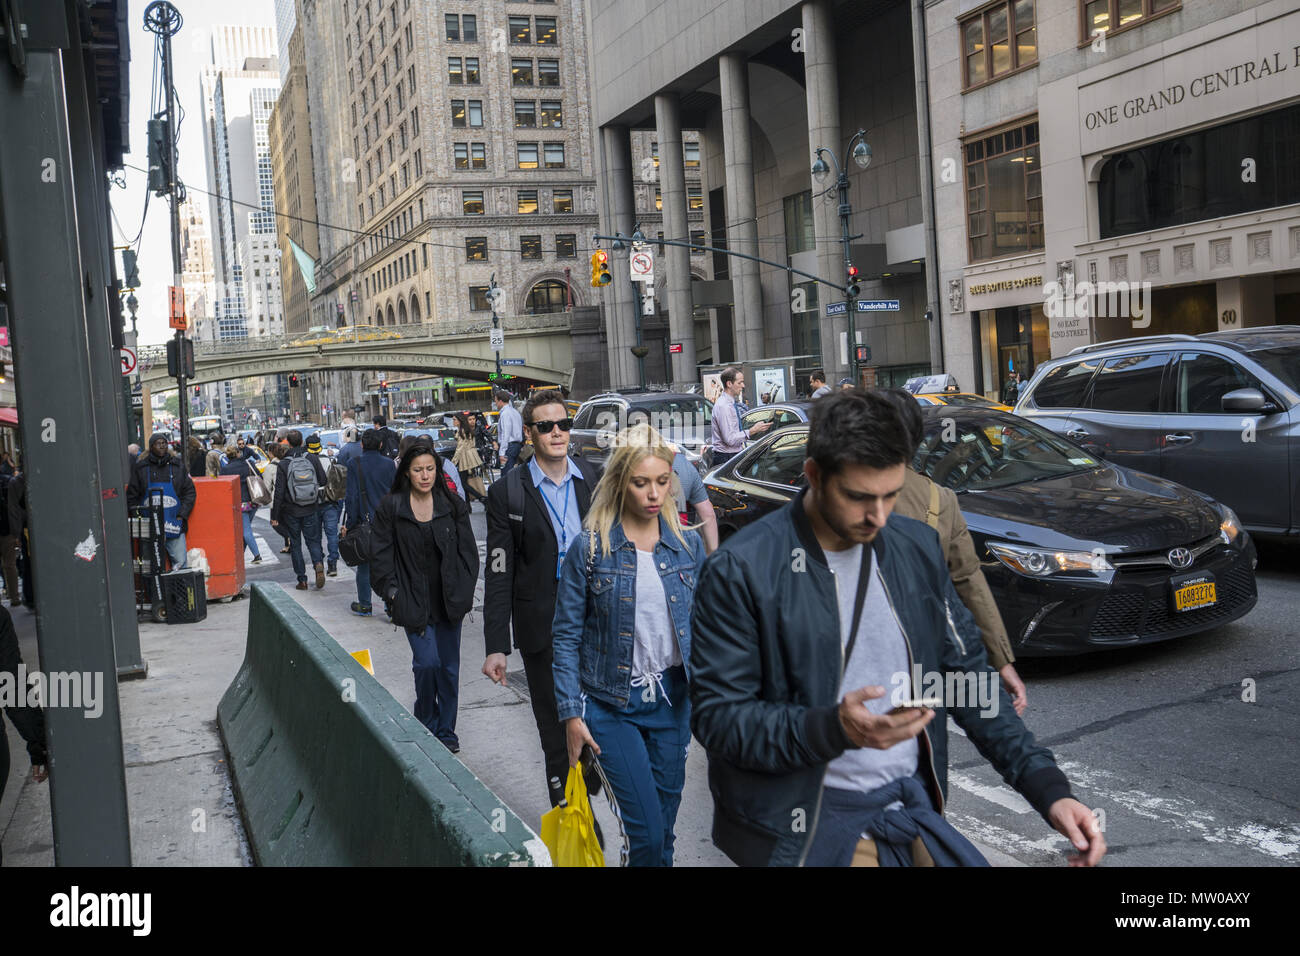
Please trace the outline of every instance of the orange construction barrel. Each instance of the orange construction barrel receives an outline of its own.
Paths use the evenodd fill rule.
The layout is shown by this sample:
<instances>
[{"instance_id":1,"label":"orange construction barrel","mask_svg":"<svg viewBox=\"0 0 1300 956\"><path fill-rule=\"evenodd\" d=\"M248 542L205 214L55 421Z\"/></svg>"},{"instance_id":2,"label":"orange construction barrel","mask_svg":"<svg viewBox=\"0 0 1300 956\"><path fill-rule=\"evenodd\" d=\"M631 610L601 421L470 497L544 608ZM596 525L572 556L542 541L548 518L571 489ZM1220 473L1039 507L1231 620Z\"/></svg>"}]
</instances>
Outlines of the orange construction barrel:
<instances>
[{"instance_id":1,"label":"orange construction barrel","mask_svg":"<svg viewBox=\"0 0 1300 956\"><path fill-rule=\"evenodd\" d=\"M240 592L245 582L244 550L241 505L240 477L231 475L213 478L195 478L196 502L188 521L187 548L203 548L212 572L207 580L206 594L208 601L232 597Z\"/></svg>"}]
</instances>

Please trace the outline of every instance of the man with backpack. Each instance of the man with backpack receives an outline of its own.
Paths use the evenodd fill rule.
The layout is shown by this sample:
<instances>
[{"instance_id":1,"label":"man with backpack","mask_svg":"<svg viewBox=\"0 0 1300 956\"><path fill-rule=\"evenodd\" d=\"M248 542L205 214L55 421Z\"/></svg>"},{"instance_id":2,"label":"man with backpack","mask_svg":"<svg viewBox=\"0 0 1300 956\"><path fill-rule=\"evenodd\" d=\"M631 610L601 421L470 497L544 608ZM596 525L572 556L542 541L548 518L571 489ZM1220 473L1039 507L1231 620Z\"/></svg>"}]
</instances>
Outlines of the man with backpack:
<instances>
[{"instance_id":1,"label":"man with backpack","mask_svg":"<svg viewBox=\"0 0 1300 956\"><path fill-rule=\"evenodd\" d=\"M278 529L282 524L289 541L291 562L298 580L297 590L307 590L307 578L302 549L303 538L313 562L316 588L323 589L325 582L324 557L321 542L320 494L327 482L327 477L318 459L307 451L300 431L293 429L287 433L288 448L277 469L271 512L271 524Z\"/></svg>"},{"instance_id":2,"label":"man with backpack","mask_svg":"<svg viewBox=\"0 0 1300 956\"><path fill-rule=\"evenodd\" d=\"M322 445L318 434L312 434L307 440L307 452L322 466L326 479L322 492L320 512L325 541L327 572L328 576L337 576L337 564L339 556L339 524L347 487L347 466L335 458L327 457L321 459Z\"/></svg>"},{"instance_id":3,"label":"man with backpack","mask_svg":"<svg viewBox=\"0 0 1300 956\"><path fill-rule=\"evenodd\" d=\"M376 428L362 432L360 443L362 451L351 462L347 471L347 492L343 536L345 537L371 520L384 496L390 492L396 473L396 463L381 452L382 439ZM369 562L365 561L355 567L358 600L351 604L351 611L360 616L370 616L372 612L371 584Z\"/></svg>"},{"instance_id":4,"label":"man with backpack","mask_svg":"<svg viewBox=\"0 0 1300 956\"><path fill-rule=\"evenodd\" d=\"M372 419L375 431L379 434L381 441L380 449L382 454L393 460L397 457L400 440L395 432L387 427L385 415L375 415Z\"/></svg>"},{"instance_id":5,"label":"man with backpack","mask_svg":"<svg viewBox=\"0 0 1300 956\"><path fill-rule=\"evenodd\" d=\"M488 490L484 609L486 658L482 673L501 685L506 683L506 659L511 650L511 630L522 659L543 752L551 806L563 799L569 764L565 727L559 722L552 672L552 620L555 612L556 584L566 549L579 537L600 473L594 465L567 455L572 420L559 391L542 389L530 396L521 416L536 451L529 464L506 471ZM590 792L595 792L594 779L587 779Z\"/></svg>"}]
</instances>

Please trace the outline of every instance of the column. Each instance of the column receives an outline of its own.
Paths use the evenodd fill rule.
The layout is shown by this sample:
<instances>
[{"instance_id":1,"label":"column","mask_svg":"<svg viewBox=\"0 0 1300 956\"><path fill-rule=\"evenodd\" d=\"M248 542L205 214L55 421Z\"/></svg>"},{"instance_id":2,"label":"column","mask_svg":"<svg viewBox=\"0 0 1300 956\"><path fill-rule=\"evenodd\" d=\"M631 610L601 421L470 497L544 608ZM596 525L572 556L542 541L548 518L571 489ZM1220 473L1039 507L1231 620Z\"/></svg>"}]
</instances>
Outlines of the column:
<instances>
[{"instance_id":1,"label":"column","mask_svg":"<svg viewBox=\"0 0 1300 956\"><path fill-rule=\"evenodd\" d=\"M615 257L611 243L600 244L611 257L610 268L615 280L604 291L605 313L611 389L632 386L639 382L636 360L629 350L635 343L636 310L641 307L626 273L626 255ZM602 204L602 234L613 235L619 232L631 236L635 214L630 139L628 129L622 126L606 126L601 129L601 152L603 161L602 192L605 200ZM624 271L621 278L617 265L623 263Z\"/></svg>"},{"instance_id":2,"label":"column","mask_svg":"<svg viewBox=\"0 0 1300 956\"><path fill-rule=\"evenodd\" d=\"M722 107L722 125L724 149L728 245L730 249L755 256L759 255L758 239L757 206L754 185L747 60L739 54L729 53L719 59ZM763 305L758 263L735 257L729 262L733 293L735 346L737 362L758 360L764 353Z\"/></svg>"},{"instance_id":3,"label":"column","mask_svg":"<svg viewBox=\"0 0 1300 956\"><path fill-rule=\"evenodd\" d=\"M811 170L814 150L821 145L835 153L835 160L826 160L832 171L824 186L809 177L814 197L829 186L834 197L833 179L835 164L842 159L843 147L839 120L838 83L834 31L828 0L811 0L802 6L809 146L807 163ZM817 249L818 275L824 279L843 284L843 251L837 202L833 198L828 202L823 198L814 198L814 221ZM840 338L847 333L847 316L826 317L826 303L842 300L842 293L819 284L819 317L822 363L831 381L847 374L847 363L841 360Z\"/></svg>"},{"instance_id":4,"label":"column","mask_svg":"<svg viewBox=\"0 0 1300 956\"><path fill-rule=\"evenodd\" d=\"M655 103L665 238L689 242L689 232L679 100L676 94L656 94ZM665 246L666 270L670 339L683 345L681 353L673 356L672 381L691 382L697 378L697 368L690 267L690 250L684 246Z\"/></svg>"}]
</instances>

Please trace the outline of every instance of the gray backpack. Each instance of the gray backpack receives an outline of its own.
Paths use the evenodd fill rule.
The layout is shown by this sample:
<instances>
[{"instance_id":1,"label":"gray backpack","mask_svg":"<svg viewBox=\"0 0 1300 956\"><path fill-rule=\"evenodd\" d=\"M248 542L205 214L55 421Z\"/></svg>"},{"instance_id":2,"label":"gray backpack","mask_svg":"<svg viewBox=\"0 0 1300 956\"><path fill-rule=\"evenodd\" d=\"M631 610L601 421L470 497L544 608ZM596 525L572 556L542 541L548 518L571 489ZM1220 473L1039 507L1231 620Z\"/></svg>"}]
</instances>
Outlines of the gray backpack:
<instances>
[{"instance_id":1,"label":"gray backpack","mask_svg":"<svg viewBox=\"0 0 1300 956\"><path fill-rule=\"evenodd\" d=\"M287 459L288 463L286 481L289 497L296 504L302 506L318 504L320 486L314 464L307 456L302 455Z\"/></svg>"}]
</instances>

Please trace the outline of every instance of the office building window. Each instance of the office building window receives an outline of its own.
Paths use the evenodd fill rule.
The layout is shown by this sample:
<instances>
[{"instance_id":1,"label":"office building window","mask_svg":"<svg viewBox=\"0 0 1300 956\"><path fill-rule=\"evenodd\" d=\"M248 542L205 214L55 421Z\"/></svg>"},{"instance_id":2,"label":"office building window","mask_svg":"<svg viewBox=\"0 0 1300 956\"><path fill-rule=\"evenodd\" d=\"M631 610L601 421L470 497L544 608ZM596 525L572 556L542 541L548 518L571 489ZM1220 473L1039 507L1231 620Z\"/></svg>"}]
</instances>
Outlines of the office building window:
<instances>
[{"instance_id":1,"label":"office building window","mask_svg":"<svg viewBox=\"0 0 1300 956\"><path fill-rule=\"evenodd\" d=\"M576 234L561 234L556 236L556 257L563 259L576 258L577 254L576 249Z\"/></svg>"},{"instance_id":2,"label":"office building window","mask_svg":"<svg viewBox=\"0 0 1300 956\"><path fill-rule=\"evenodd\" d=\"M469 286L470 311L475 312L490 311L490 305L487 296L488 286L485 285Z\"/></svg>"},{"instance_id":3,"label":"office building window","mask_svg":"<svg viewBox=\"0 0 1300 956\"><path fill-rule=\"evenodd\" d=\"M570 189L558 189L553 192L553 213L558 214L570 214L574 211L573 206L573 191Z\"/></svg>"},{"instance_id":4,"label":"office building window","mask_svg":"<svg viewBox=\"0 0 1300 956\"><path fill-rule=\"evenodd\" d=\"M517 213L521 215L535 214L538 213L538 194L537 190L519 190L517 193Z\"/></svg>"},{"instance_id":5,"label":"office building window","mask_svg":"<svg viewBox=\"0 0 1300 956\"><path fill-rule=\"evenodd\" d=\"M1098 34L1110 34L1139 25L1152 17L1164 14L1181 7L1181 0L1081 0L1081 43L1090 41Z\"/></svg>"},{"instance_id":6,"label":"office building window","mask_svg":"<svg viewBox=\"0 0 1300 956\"><path fill-rule=\"evenodd\" d=\"M565 283L552 279L548 279L537 283L530 291L526 301L525 310L526 314L548 314L562 312L566 308L567 294Z\"/></svg>"},{"instance_id":7,"label":"office building window","mask_svg":"<svg viewBox=\"0 0 1300 956\"><path fill-rule=\"evenodd\" d=\"M463 60L459 57L450 57L448 63L448 82L452 85L462 85L464 81L463 70Z\"/></svg>"},{"instance_id":8,"label":"office building window","mask_svg":"<svg viewBox=\"0 0 1300 956\"><path fill-rule=\"evenodd\" d=\"M467 261L487 261L488 257L487 237L467 237L465 241Z\"/></svg>"},{"instance_id":9,"label":"office building window","mask_svg":"<svg viewBox=\"0 0 1300 956\"><path fill-rule=\"evenodd\" d=\"M537 111L535 101L514 100L514 122L515 128L535 128L537 124Z\"/></svg>"},{"instance_id":10,"label":"office building window","mask_svg":"<svg viewBox=\"0 0 1300 956\"><path fill-rule=\"evenodd\" d=\"M658 211L662 211L663 206L662 199L662 192L660 186L656 185L654 193L654 197L655 209Z\"/></svg>"},{"instance_id":11,"label":"office building window","mask_svg":"<svg viewBox=\"0 0 1300 956\"><path fill-rule=\"evenodd\" d=\"M543 100L540 105L540 116L539 127L544 128L562 128L562 103L558 100L547 101Z\"/></svg>"},{"instance_id":12,"label":"office building window","mask_svg":"<svg viewBox=\"0 0 1300 956\"><path fill-rule=\"evenodd\" d=\"M460 16L456 14L445 14L446 39L452 41L461 40Z\"/></svg>"},{"instance_id":13,"label":"office building window","mask_svg":"<svg viewBox=\"0 0 1300 956\"><path fill-rule=\"evenodd\" d=\"M511 59L512 82L513 86L533 86L533 61L529 59Z\"/></svg>"},{"instance_id":14,"label":"office building window","mask_svg":"<svg viewBox=\"0 0 1300 956\"><path fill-rule=\"evenodd\" d=\"M542 87L560 87L560 78L559 61L552 59L538 59L537 64L537 84Z\"/></svg>"},{"instance_id":15,"label":"office building window","mask_svg":"<svg viewBox=\"0 0 1300 956\"><path fill-rule=\"evenodd\" d=\"M688 198L688 209L691 211L703 211L704 205L702 191L702 187L698 186L691 186L687 188Z\"/></svg>"},{"instance_id":16,"label":"office building window","mask_svg":"<svg viewBox=\"0 0 1300 956\"><path fill-rule=\"evenodd\" d=\"M517 144L517 168L522 169L538 169L538 144L534 142L530 143L526 142L521 142Z\"/></svg>"},{"instance_id":17,"label":"office building window","mask_svg":"<svg viewBox=\"0 0 1300 956\"><path fill-rule=\"evenodd\" d=\"M1031 64L1037 60L1036 45L1035 0L1007 0L973 15L959 24L964 66L964 88L968 89Z\"/></svg>"},{"instance_id":18,"label":"office building window","mask_svg":"<svg viewBox=\"0 0 1300 956\"><path fill-rule=\"evenodd\" d=\"M422 159L420 150L416 150L414 153L414 158L416 177L422 175Z\"/></svg>"},{"instance_id":19,"label":"office building window","mask_svg":"<svg viewBox=\"0 0 1300 956\"><path fill-rule=\"evenodd\" d=\"M482 100L468 100L468 118L470 127L479 128L483 126Z\"/></svg>"},{"instance_id":20,"label":"office building window","mask_svg":"<svg viewBox=\"0 0 1300 956\"><path fill-rule=\"evenodd\" d=\"M695 245L707 245L706 236L705 232L701 231L690 231L690 242ZM705 250L692 248L690 252L691 255L704 255Z\"/></svg>"},{"instance_id":21,"label":"office building window","mask_svg":"<svg viewBox=\"0 0 1300 956\"><path fill-rule=\"evenodd\" d=\"M469 169L469 143L453 143L454 165L456 169Z\"/></svg>"},{"instance_id":22,"label":"office building window","mask_svg":"<svg viewBox=\"0 0 1300 956\"><path fill-rule=\"evenodd\" d=\"M511 44L531 44L532 39L530 18L525 16L510 16L508 20L508 28Z\"/></svg>"},{"instance_id":23,"label":"office building window","mask_svg":"<svg viewBox=\"0 0 1300 956\"><path fill-rule=\"evenodd\" d=\"M486 147L485 143L480 142L470 143L471 168L476 169L487 169L486 156Z\"/></svg>"},{"instance_id":24,"label":"office building window","mask_svg":"<svg viewBox=\"0 0 1300 956\"><path fill-rule=\"evenodd\" d=\"M485 211L484 204L484 193L480 190L474 191L462 191L463 211L463 215L484 215Z\"/></svg>"},{"instance_id":25,"label":"office building window","mask_svg":"<svg viewBox=\"0 0 1300 956\"><path fill-rule=\"evenodd\" d=\"M553 17L536 17L535 21L536 27L536 42L540 45L558 45L558 36L557 19Z\"/></svg>"},{"instance_id":26,"label":"office building window","mask_svg":"<svg viewBox=\"0 0 1300 956\"><path fill-rule=\"evenodd\" d=\"M973 261L1023 253L1044 247L1041 181L1037 121L965 142L969 258Z\"/></svg>"},{"instance_id":27,"label":"office building window","mask_svg":"<svg viewBox=\"0 0 1300 956\"><path fill-rule=\"evenodd\" d=\"M548 142L543 145L544 163L546 169L564 168L565 164L565 152L563 143L558 143Z\"/></svg>"},{"instance_id":28,"label":"office building window","mask_svg":"<svg viewBox=\"0 0 1300 956\"><path fill-rule=\"evenodd\" d=\"M466 14L462 16L462 29L463 39L468 42L477 42L477 23L475 15Z\"/></svg>"},{"instance_id":29,"label":"office building window","mask_svg":"<svg viewBox=\"0 0 1300 956\"><path fill-rule=\"evenodd\" d=\"M476 57L469 57L464 60L465 68L465 83L469 85L476 85L481 83L479 59Z\"/></svg>"},{"instance_id":30,"label":"office building window","mask_svg":"<svg viewBox=\"0 0 1300 956\"><path fill-rule=\"evenodd\" d=\"M688 142L684 144L684 165L688 168L699 168L700 164L700 144L697 142Z\"/></svg>"},{"instance_id":31,"label":"office building window","mask_svg":"<svg viewBox=\"0 0 1300 956\"><path fill-rule=\"evenodd\" d=\"M542 257L542 241L540 235L522 235L520 238L520 244L521 258L524 260L540 260Z\"/></svg>"}]
</instances>

